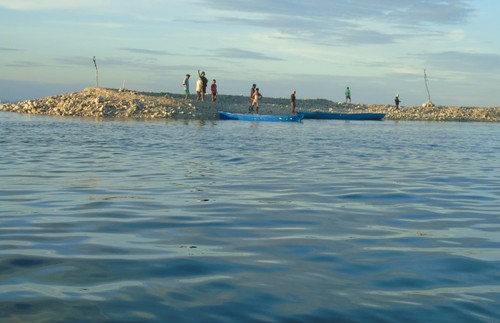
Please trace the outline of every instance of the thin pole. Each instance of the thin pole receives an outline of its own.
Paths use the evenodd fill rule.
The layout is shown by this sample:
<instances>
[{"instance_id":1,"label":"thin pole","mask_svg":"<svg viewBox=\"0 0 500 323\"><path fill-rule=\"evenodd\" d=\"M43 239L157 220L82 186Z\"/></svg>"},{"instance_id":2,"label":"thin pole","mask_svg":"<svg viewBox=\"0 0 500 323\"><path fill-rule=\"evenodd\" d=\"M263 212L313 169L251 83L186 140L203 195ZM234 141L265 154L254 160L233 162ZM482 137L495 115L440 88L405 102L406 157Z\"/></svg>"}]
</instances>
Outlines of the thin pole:
<instances>
[{"instance_id":1,"label":"thin pole","mask_svg":"<svg viewBox=\"0 0 500 323\"><path fill-rule=\"evenodd\" d=\"M93 60L95 66L96 72L96 87L99 88L98 74L98 70L95 56L94 55Z\"/></svg>"},{"instance_id":2,"label":"thin pole","mask_svg":"<svg viewBox=\"0 0 500 323\"><path fill-rule=\"evenodd\" d=\"M431 102L430 93L428 87L427 80L426 69L424 69L424 76L425 84L428 95L428 102Z\"/></svg>"}]
</instances>

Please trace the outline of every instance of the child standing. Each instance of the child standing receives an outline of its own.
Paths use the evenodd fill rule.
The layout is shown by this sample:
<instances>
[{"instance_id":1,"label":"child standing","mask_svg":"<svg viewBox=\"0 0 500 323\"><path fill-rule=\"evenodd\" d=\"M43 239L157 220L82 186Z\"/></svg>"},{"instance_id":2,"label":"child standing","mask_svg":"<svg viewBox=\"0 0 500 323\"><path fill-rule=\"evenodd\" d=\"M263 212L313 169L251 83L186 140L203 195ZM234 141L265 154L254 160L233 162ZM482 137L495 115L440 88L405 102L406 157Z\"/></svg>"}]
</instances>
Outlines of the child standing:
<instances>
[{"instance_id":1,"label":"child standing","mask_svg":"<svg viewBox=\"0 0 500 323\"><path fill-rule=\"evenodd\" d=\"M188 101L189 99L190 94L189 85L190 74L186 74L186 75L183 81L183 85L185 93L185 100Z\"/></svg>"},{"instance_id":2,"label":"child standing","mask_svg":"<svg viewBox=\"0 0 500 323\"><path fill-rule=\"evenodd\" d=\"M211 85L211 92L212 98L212 102L215 102L217 98L217 86L216 81L214 78L213 81Z\"/></svg>"},{"instance_id":3,"label":"child standing","mask_svg":"<svg viewBox=\"0 0 500 323\"><path fill-rule=\"evenodd\" d=\"M250 107L250 112L253 112L255 106L256 110L257 115L259 112L259 102L262 98L262 96L259 90L259 88L256 88L255 91L252 96L252 103Z\"/></svg>"}]
</instances>

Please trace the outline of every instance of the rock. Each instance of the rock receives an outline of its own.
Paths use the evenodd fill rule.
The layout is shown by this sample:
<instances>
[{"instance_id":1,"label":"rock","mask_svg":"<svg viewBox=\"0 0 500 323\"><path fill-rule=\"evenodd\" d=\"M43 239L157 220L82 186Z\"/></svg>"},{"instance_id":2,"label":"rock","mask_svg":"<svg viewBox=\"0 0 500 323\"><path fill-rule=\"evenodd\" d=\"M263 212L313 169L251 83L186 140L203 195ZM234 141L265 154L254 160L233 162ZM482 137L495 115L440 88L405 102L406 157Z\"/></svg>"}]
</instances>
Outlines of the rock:
<instances>
[{"instance_id":1,"label":"rock","mask_svg":"<svg viewBox=\"0 0 500 323\"><path fill-rule=\"evenodd\" d=\"M427 108L434 107L434 104L430 101L428 101L423 104L422 105L423 108Z\"/></svg>"},{"instance_id":2,"label":"rock","mask_svg":"<svg viewBox=\"0 0 500 323\"><path fill-rule=\"evenodd\" d=\"M86 88L81 92L64 94L35 100L28 100L14 104L0 104L0 110L22 113L92 117L107 117L150 118L211 120L218 119L218 110L227 109L234 112L243 113L248 112L248 96L219 95L219 101L215 103L208 101L203 102L193 101L185 102L182 94L170 94L139 92L101 88ZM487 108L455 107L435 106L430 100L420 107L402 107L398 109L386 104L346 104L342 102L337 103L323 99L297 99L297 105L301 111L323 111L351 113L371 112L386 113L386 120L459 121L475 121L500 122L500 107ZM288 98L263 98L260 113L288 114L290 110Z\"/></svg>"}]
</instances>

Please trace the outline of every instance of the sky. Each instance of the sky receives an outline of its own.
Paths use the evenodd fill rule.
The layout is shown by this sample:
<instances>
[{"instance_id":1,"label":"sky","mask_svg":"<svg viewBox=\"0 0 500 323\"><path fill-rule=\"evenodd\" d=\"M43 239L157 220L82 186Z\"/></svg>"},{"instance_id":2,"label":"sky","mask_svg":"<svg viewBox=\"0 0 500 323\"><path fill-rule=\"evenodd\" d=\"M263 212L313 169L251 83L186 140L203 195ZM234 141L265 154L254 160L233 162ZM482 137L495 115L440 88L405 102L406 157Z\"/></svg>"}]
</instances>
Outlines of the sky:
<instances>
[{"instance_id":1,"label":"sky","mask_svg":"<svg viewBox=\"0 0 500 323\"><path fill-rule=\"evenodd\" d=\"M256 83L264 97L289 97L292 90L296 90L298 99L325 99L343 102L345 87L350 86L353 103L369 103L391 104L398 93L403 105L420 105L428 100L424 70L431 100L438 105L481 106L500 106L500 17L500 1L493 0L184 0L0 0L0 99L13 101L37 98L77 91L98 85L93 59L95 55L98 71L99 87L124 88L140 91L182 93L182 81L186 73L191 74L191 90L193 94L198 70L205 71L208 80L217 79L219 94L248 95L252 83Z\"/></svg>"}]
</instances>

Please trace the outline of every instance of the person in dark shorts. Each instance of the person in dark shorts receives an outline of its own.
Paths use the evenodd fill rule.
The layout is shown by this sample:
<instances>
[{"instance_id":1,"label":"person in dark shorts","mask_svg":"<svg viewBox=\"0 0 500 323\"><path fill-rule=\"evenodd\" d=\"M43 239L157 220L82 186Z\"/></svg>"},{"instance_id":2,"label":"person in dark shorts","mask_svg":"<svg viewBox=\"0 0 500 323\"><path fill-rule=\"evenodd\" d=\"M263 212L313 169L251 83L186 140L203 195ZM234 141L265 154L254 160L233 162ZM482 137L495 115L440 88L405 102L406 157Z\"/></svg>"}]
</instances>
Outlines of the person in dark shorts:
<instances>
[{"instance_id":1,"label":"person in dark shorts","mask_svg":"<svg viewBox=\"0 0 500 323\"><path fill-rule=\"evenodd\" d=\"M259 90L259 88L256 88L254 93L253 94L252 103L250 107L250 112L252 112L254 111L254 107L256 108L256 112L258 115L259 111L259 103L262 98L262 96Z\"/></svg>"},{"instance_id":2,"label":"person in dark shorts","mask_svg":"<svg viewBox=\"0 0 500 323\"><path fill-rule=\"evenodd\" d=\"M201 71L201 74L200 71L201 70L198 70L198 74L200 79L202 80L203 84L203 97L205 96L207 92L206 92L208 84L208 80L204 71Z\"/></svg>"},{"instance_id":3,"label":"person in dark shorts","mask_svg":"<svg viewBox=\"0 0 500 323\"><path fill-rule=\"evenodd\" d=\"M189 100L190 92L189 88L189 84L190 74L186 74L186 75L183 81L183 85L185 93L185 99L186 101Z\"/></svg>"},{"instance_id":4,"label":"person in dark shorts","mask_svg":"<svg viewBox=\"0 0 500 323\"><path fill-rule=\"evenodd\" d=\"M212 102L215 102L217 98L217 86L216 81L214 78L213 81L211 85L211 92Z\"/></svg>"},{"instance_id":5,"label":"person in dark shorts","mask_svg":"<svg viewBox=\"0 0 500 323\"><path fill-rule=\"evenodd\" d=\"M395 101L396 109L399 109L400 108L399 105L401 102L401 100L399 98L399 94L397 94L395 98Z\"/></svg>"},{"instance_id":6,"label":"person in dark shorts","mask_svg":"<svg viewBox=\"0 0 500 323\"><path fill-rule=\"evenodd\" d=\"M291 101L291 110L292 114L295 114L296 112L296 91L294 91L296 90L292 91L290 99Z\"/></svg>"},{"instance_id":7,"label":"person in dark shorts","mask_svg":"<svg viewBox=\"0 0 500 323\"><path fill-rule=\"evenodd\" d=\"M253 112L252 101L253 103L253 96L255 92L256 88L256 84L253 84L250 90L250 103L249 112Z\"/></svg>"},{"instance_id":8,"label":"person in dark shorts","mask_svg":"<svg viewBox=\"0 0 500 323\"><path fill-rule=\"evenodd\" d=\"M351 88L347 87L345 92L346 102L347 104L347 102L351 103L351 96L350 89Z\"/></svg>"}]
</instances>

